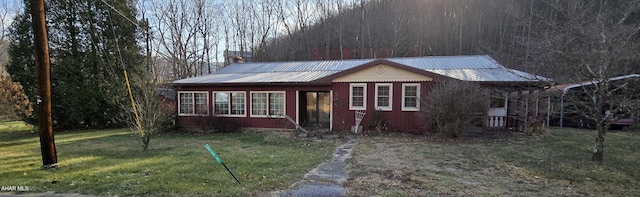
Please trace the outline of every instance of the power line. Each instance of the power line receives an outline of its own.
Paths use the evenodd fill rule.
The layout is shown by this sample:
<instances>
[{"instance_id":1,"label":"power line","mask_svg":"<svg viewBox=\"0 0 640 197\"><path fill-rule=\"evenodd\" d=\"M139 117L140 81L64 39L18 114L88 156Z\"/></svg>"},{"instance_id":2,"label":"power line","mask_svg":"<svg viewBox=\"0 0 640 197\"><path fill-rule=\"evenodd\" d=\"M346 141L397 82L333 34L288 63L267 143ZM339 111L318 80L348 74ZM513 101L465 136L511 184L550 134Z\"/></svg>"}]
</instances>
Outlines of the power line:
<instances>
[{"instance_id":1,"label":"power line","mask_svg":"<svg viewBox=\"0 0 640 197\"><path fill-rule=\"evenodd\" d=\"M137 26L138 25L135 21L130 19L125 15L113 6L108 3L104 0L101 0L102 2L116 12L124 18L133 24Z\"/></svg>"}]
</instances>

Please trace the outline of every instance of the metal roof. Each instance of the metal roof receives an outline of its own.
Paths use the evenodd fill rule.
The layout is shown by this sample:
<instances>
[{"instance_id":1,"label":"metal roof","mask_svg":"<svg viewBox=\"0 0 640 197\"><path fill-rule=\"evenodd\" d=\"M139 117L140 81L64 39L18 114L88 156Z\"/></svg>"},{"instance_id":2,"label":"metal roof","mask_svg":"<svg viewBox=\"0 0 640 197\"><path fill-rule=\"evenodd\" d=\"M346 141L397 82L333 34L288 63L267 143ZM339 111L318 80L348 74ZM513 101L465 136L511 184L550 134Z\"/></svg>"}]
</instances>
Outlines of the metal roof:
<instances>
[{"instance_id":1,"label":"metal roof","mask_svg":"<svg viewBox=\"0 0 640 197\"><path fill-rule=\"evenodd\" d=\"M260 62L238 63L232 64L224 68L213 74L190 78L174 81L174 84L212 84L245 83L297 83L310 82L325 77L377 60L378 59L355 59L351 60L304 61L286 62ZM550 79L516 70L506 68L487 55L471 55L469 56L435 56L415 57L393 58L382 58L388 61L457 79L466 81L487 82L523 82L550 81Z\"/></svg>"}]
</instances>

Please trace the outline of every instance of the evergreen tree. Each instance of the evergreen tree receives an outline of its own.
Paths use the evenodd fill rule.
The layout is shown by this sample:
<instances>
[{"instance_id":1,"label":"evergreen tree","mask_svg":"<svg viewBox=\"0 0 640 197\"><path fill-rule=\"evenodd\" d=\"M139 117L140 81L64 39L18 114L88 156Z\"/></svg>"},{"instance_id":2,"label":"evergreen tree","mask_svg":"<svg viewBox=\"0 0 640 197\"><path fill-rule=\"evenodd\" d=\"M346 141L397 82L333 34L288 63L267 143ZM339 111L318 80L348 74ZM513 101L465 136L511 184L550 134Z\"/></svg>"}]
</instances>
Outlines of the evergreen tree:
<instances>
[{"instance_id":1,"label":"evergreen tree","mask_svg":"<svg viewBox=\"0 0 640 197\"><path fill-rule=\"evenodd\" d=\"M86 128L101 128L126 125L120 118L124 111L121 106L129 101L122 69L126 68L129 74L139 79L142 68L142 58L140 49L136 42L136 34L138 27L130 20L135 20L136 10L132 1L98 0L63 0L59 1L48 1L46 13L51 57L52 89L52 114L54 122L54 128L61 129ZM11 59L7 69L14 79L22 84L31 101L35 103L37 97L36 93L35 72L31 26L28 1L25 1L25 11L17 16L11 28L9 37L14 44L9 51ZM118 12L112 10L110 6L118 10Z\"/></svg>"}]
</instances>

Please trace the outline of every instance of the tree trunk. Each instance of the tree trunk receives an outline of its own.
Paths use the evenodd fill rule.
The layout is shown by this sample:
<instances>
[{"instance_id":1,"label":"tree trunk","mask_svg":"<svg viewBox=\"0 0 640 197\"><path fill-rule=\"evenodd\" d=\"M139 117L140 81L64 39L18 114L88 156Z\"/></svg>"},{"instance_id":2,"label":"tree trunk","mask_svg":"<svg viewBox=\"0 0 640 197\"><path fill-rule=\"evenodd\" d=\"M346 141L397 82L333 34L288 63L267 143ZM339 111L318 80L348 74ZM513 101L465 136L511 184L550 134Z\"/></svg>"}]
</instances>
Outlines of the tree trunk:
<instances>
[{"instance_id":1,"label":"tree trunk","mask_svg":"<svg viewBox=\"0 0 640 197\"><path fill-rule=\"evenodd\" d=\"M604 132L600 129L598 129L598 133L595 142L596 142L595 145L594 151L592 155L592 161L595 161L601 163L603 162L604 143L605 138L604 137Z\"/></svg>"},{"instance_id":2,"label":"tree trunk","mask_svg":"<svg viewBox=\"0 0 640 197\"><path fill-rule=\"evenodd\" d=\"M40 140L40 145L43 163L42 168L45 169L54 168L58 165L57 152L55 145L54 134L52 128L52 114L51 91L51 75L48 40L47 33L45 15L45 6L43 0L31 0L31 14L33 21L32 26L34 38L34 55L36 63L37 88L38 98L42 103L38 102L38 128Z\"/></svg>"}]
</instances>

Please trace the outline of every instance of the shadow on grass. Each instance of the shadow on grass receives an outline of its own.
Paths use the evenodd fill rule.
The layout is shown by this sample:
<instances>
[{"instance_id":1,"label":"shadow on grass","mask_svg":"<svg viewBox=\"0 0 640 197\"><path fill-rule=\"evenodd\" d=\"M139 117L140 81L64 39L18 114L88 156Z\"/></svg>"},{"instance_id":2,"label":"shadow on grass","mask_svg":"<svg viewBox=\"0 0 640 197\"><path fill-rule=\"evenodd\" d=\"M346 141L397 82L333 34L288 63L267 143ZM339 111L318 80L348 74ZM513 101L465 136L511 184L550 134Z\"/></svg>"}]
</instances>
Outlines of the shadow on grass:
<instances>
[{"instance_id":1,"label":"shadow on grass","mask_svg":"<svg viewBox=\"0 0 640 197\"><path fill-rule=\"evenodd\" d=\"M145 195L172 195L181 196L186 195L241 196L263 196L271 191L284 189L303 176L305 172L329 158L335 147L335 142L319 141L307 141L288 138L274 137L264 134L214 134L204 135L173 133L152 137L149 151L143 151L133 132L125 129L117 130L79 131L55 133L58 156L59 167L52 170L40 170L40 156L37 137L14 136L11 140L27 140L35 143L15 143L7 147L1 147L0 151L20 153L25 155L0 155L0 161L10 161L11 169L0 168L0 185L26 185L33 186L33 192L53 191L63 193L81 193L97 195L116 195L120 196ZM241 181L242 185L237 184L222 165L218 164L204 147L204 143L209 143Z\"/></svg>"}]
</instances>

